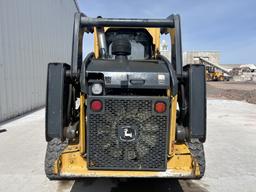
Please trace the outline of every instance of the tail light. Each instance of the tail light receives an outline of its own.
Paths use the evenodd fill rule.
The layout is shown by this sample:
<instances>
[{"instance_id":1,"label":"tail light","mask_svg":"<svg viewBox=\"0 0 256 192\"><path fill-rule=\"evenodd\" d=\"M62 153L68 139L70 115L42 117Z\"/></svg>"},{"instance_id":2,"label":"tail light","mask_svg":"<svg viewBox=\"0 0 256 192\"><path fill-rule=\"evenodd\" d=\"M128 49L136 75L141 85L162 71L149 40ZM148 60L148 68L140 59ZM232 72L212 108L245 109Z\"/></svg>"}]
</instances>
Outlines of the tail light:
<instances>
[{"instance_id":1,"label":"tail light","mask_svg":"<svg viewBox=\"0 0 256 192\"><path fill-rule=\"evenodd\" d=\"M166 111L166 104L163 102L156 102L155 105L155 111L159 113L162 113Z\"/></svg>"},{"instance_id":2,"label":"tail light","mask_svg":"<svg viewBox=\"0 0 256 192\"><path fill-rule=\"evenodd\" d=\"M101 101L99 100L93 100L90 105L92 111L97 112L101 111L103 107L103 105Z\"/></svg>"}]
</instances>

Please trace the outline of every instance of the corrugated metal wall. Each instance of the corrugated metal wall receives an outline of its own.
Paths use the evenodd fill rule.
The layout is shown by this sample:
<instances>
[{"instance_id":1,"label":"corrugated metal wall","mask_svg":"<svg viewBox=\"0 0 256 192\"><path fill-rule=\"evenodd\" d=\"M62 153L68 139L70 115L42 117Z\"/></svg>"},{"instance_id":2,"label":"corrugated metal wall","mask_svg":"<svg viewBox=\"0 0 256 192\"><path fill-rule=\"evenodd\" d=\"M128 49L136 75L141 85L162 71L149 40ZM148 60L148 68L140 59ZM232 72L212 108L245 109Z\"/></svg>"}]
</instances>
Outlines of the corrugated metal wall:
<instances>
[{"instance_id":1,"label":"corrugated metal wall","mask_svg":"<svg viewBox=\"0 0 256 192\"><path fill-rule=\"evenodd\" d=\"M45 101L47 63L52 62L63 62L70 63L71 57L72 34L74 13L78 11L75 1L69 0L1 0L0 3L0 122L44 105Z\"/></svg>"}]
</instances>

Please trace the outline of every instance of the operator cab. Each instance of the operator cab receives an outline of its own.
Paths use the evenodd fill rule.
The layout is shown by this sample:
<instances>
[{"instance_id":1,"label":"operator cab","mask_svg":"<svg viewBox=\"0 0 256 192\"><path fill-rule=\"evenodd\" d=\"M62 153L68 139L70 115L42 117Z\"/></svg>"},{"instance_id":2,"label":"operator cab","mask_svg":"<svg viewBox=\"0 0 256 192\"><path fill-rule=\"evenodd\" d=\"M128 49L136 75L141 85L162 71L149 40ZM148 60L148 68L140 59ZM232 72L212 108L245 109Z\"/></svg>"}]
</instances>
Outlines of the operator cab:
<instances>
[{"instance_id":1,"label":"operator cab","mask_svg":"<svg viewBox=\"0 0 256 192\"><path fill-rule=\"evenodd\" d=\"M130 55L128 55L128 60L140 60L151 59L154 54L154 50L155 50L152 37L146 29L142 29L120 28L122 29L114 28L110 28L105 32L106 38L107 49L108 57L109 59L113 59L116 57L112 54L113 50L113 43L118 40L128 40L130 43L131 48Z\"/></svg>"},{"instance_id":2,"label":"operator cab","mask_svg":"<svg viewBox=\"0 0 256 192\"><path fill-rule=\"evenodd\" d=\"M93 89L96 82L102 90L100 94L96 95L128 95L165 96L167 92L165 91L170 88L170 77L168 68L165 62L153 57L155 48L153 42L153 38L146 29L125 29L109 28L106 32L98 33L99 45L99 50L100 54L99 58L93 58L87 67L87 73L89 89L89 95L95 95Z\"/></svg>"}]
</instances>

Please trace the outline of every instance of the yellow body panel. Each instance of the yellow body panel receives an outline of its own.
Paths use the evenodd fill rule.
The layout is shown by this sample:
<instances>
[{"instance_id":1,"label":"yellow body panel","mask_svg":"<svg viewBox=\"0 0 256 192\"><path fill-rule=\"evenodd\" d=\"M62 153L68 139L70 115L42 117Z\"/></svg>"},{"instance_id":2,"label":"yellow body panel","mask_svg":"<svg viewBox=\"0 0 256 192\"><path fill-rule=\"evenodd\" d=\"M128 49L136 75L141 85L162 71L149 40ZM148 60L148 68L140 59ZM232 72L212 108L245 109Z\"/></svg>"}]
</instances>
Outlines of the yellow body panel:
<instances>
[{"instance_id":1,"label":"yellow body panel","mask_svg":"<svg viewBox=\"0 0 256 192\"><path fill-rule=\"evenodd\" d=\"M81 94L80 97L80 121L79 126L80 124L79 129L79 143L80 153L83 154L85 153L86 143L85 137L86 133L85 115L85 111L84 107L85 99L84 95Z\"/></svg>"},{"instance_id":2,"label":"yellow body panel","mask_svg":"<svg viewBox=\"0 0 256 192\"><path fill-rule=\"evenodd\" d=\"M153 39L153 43L155 46L155 53L158 53L160 49L160 29L158 28L146 28L148 32L149 32Z\"/></svg>"},{"instance_id":3,"label":"yellow body panel","mask_svg":"<svg viewBox=\"0 0 256 192\"><path fill-rule=\"evenodd\" d=\"M80 150L74 151L77 147L76 146L70 147L71 151L65 150L62 154L60 158L58 168L59 168L58 173L59 171L60 176L67 177L178 177L191 178L195 176L199 176L199 174L197 166L194 166L192 158L186 145L182 144L179 145L175 144L174 149L173 156L169 158L167 165L167 170L162 172L152 171L129 171L107 170L89 170L87 167L87 162L85 158L84 159L79 151Z\"/></svg>"},{"instance_id":4,"label":"yellow body panel","mask_svg":"<svg viewBox=\"0 0 256 192\"><path fill-rule=\"evenodd\" d=\"M92 34L94 35L94 50L95 58L98 58L99 56L99 52L98 37L96 32ZM94 28L94 31L96 31L96 28ZM106 30L106 28L103 29Z\"/></svg>"},{"instance_id":5,"label":"yellow body panel","mask_svg":"<svg viewBox=\"0 0 256 192\"><path fill-rule=\"evenodd\" d=\"M171 107L172 105L170 116L170 122L171 120L170 128L170 132L169 139L170 137L169 147L169 151L168 155L171 156L173 155L174 151L175 140L176 126L176 118L177 102L177 94L176 96L171 98Z\"/></svg>"}]
</instances>

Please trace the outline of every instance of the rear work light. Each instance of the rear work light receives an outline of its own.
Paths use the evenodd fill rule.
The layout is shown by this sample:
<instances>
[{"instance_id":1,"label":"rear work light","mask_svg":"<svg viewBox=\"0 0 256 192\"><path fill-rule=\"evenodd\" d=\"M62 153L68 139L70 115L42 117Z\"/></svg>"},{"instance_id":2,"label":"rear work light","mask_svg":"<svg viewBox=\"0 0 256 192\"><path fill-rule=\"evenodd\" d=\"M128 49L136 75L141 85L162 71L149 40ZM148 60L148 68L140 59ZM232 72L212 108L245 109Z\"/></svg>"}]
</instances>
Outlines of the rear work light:
<instances>
[{"instance_id":1,"label":"rear work light","mask_svg":"<svg viewBox=\"0 0 256 192\"><path fill-rule=\"evenodd\" d=\"M94 83L92 86L92 93L96 95L98 95L102 93L103 89L102 84L98 83Z\"/></svg>"},{"instance_id":2,"label":"rear work light","mask_svg":"<svg viewBox=\"0 0 256 192\"><path fill-rule=\"evenodd\" d=\"M166 111L166 104L163 102L156 102L155 105L155 111L159 113L162 113Z\"/></svg>"},{"instance_id":3,"label":"rear work light","mask_svg":"<svg viewBox=\"0 0 256 192\"><path fill-rule=\"evenodd\" d=\"M101 101L99 100L93 100L90 105L92 111L97 112L101 111L103 107L103 105Z\"/></svg>"}]
</instances>

